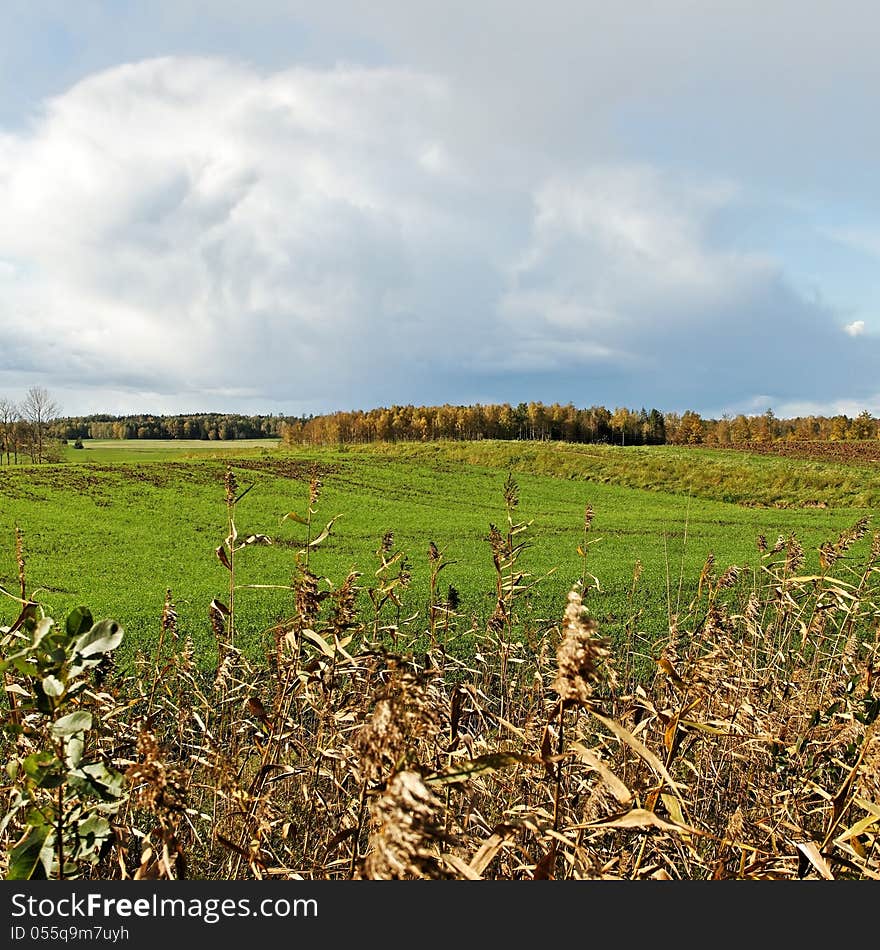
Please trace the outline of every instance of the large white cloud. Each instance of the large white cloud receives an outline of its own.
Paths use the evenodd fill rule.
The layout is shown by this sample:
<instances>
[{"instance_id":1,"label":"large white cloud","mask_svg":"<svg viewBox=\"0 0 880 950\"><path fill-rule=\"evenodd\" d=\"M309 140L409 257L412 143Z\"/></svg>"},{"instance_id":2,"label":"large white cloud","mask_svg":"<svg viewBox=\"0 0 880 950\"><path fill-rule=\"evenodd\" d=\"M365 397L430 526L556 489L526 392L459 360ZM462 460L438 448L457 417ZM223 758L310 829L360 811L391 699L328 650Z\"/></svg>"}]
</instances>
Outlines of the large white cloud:
<instances>
[{"instance_id":1,"label":"large white cloud","mask_svg":"<svg viewBox=\"0 0 880 950\"><path fill-rule=\"evenodd\" d=\"M605 385L637 404L654 399L664 405L697 406L717 411L748 406L755 393L779 405L800 398L828 404L842 396L877 402L877 387L870 365L880 354L876 338L863 339L860 346L843 334L832 310L795 292L779 264L765 253L745 252L717 240L717 223L739 199L738 186L725 180L697 182L662 173L648 166L597 167L578 175L546 181L535 194L535 214L530 243L513 268L501 308L513 329L510 359L522 370L535 359L549 371L579 376L591 399L600 400Z\"/></svg>"},{"instance_id":2,"label":"large white cloud","mask_svg":"<svg viewBox=\"0 0 880 950\"><path fill-rule=\"evenodd\" d=\"M158 392L246 390L287 403L319 403L345 392L350 378L385 375L379 361L404 355L432 305L421 305L430 285L468 265L483 225L468 226L467 187L442 141L446 95L442 82L405 71L292 71L266 76L222 61L163 59L117 68L89 79L48 104L45 114L26 134L4 137L0 154L0 187L9 198L0 225L0 280L4 289L4 332L38 374L47 371L47 356L60 383L98 379L139 388L151 378ZM421 326L426 343L434 328Z\"/></svg>"},{"instance_id":3,"label":"large white cloud","mask_svg":"<svg viewBox=\"0 0 880 950\"><path fill-rule=\"evenodd\" d=\"M740 200L740 185L727 178L673 176L643 162L561 160L555 168L541 141L527 138L517 154L503 135L477 135L479 109L458 82L411 68L335 67L266 72L222 59L166 57L122 66L90 77L49 102L28 128L0 136L0 191L7 197L0 223L0 305L4 346L0 364L0 391L39 382L56 390L69 412L232 408L293 412L411 401L542 398L655 404L663 408L729 406L763 392L785 400L815 399L819 370L826 400L870 397L860 371L877 355L875 337L841 334L839 316L798 296L770 256L724 246L712 224Z\"/></svg>"}]
</instances>

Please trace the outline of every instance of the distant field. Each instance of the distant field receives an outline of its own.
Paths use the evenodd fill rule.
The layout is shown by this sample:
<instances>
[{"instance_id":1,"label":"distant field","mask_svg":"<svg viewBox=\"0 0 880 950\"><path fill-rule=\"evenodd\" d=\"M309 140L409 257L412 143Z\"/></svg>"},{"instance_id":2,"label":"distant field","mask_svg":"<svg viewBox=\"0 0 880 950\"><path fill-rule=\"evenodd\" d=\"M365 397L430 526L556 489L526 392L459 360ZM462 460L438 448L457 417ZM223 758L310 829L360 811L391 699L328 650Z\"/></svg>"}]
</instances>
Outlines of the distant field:
<instances>
[{"instance_id":1,"label":"distant field","mask_svg":"<svg viewBox=\"0 0 880 950\"><path fill-rule=\"evenodd\" d=\"M233 455L252 450L277 448L281 440L275 439L233 440L227 441L193 440L94 440L83 440L83 449L75 449L72 442L63 447L65 461L76 462L92 462L159 461L195 455Z\"/></svg>"}]
</instances>

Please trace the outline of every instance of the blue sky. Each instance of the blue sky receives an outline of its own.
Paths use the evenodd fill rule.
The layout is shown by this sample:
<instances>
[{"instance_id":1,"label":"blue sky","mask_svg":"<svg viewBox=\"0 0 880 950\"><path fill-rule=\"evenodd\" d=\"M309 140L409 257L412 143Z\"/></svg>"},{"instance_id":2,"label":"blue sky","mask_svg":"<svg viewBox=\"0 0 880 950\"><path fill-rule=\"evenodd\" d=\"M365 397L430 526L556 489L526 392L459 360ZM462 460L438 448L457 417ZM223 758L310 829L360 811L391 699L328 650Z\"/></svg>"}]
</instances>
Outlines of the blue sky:
<instances>
[{"instance_id":1,"label":"blue sky","mask_svg":"<svg viewBox=\"0 0 880 950\"><path fill-rule=\"evenodd\" d=\"M6 0L0 59L0 396L18 399L32 384L45 385L67 413L227 411L301 413L405 403L541 400L722 413L880 412L880 225L877 12L868 1L812 5L786 0L627 2L359 2L53 2Z\"/></svg>"}]
</instances>

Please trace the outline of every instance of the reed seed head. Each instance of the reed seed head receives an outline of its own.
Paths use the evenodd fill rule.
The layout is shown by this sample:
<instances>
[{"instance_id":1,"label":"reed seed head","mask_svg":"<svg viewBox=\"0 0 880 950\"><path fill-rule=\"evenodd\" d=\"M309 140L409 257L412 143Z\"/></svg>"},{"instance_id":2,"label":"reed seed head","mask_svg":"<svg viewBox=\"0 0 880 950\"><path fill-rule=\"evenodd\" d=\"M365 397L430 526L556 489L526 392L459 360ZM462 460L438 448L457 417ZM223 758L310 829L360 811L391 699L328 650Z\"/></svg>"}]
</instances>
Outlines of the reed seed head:
<instances>
[{"instance_id":1,"label":"reed seed head","mask_svg":"<svg viewBox=\"0 0 880 950\"><path fill-rule=\"evenodd\" d=\"M225 474L224 481L226 502L229 507L234 504L238 493L238 483L232 468L228 467Z\"/></svg>"},{"instance_id":2,"label":"reed seed head","mask_svg":"<svg viewBox=\"0 0 880 950\"><path fill-rule=\"evenodd\" d=\"M515 509L519 503L519 488L511 473L508 473L504 486L503 492L506 506L510 509Z\"/></svg>"},{"instance_id":3,"label":"reed seed head","mask_svg":"<svg viewBox=\"0 0 880 950\"><path fill-rule=\"evenodd\" d=\"M370 837L370 849L364 864L364 878L378 880L437 879L449 877L438 853L438 846L446 841L442 803L425 784L420 774L414 771L400 771L391 777L384 792L371 802L370 814L374 830Z\"/></svg>"},{"instance_id":4,"label":"reed seed head","mask_svg":"<svg viewBox=\"0 0 880 950\"><path fill-rule=\"evenodd\" d=\"M184 809L186 801L186 777L180 770L172 766L166 761L155 735L144 727L138 735L136 748L138 760L126 770L125 776L132 788L131 798L134 806L147 809L161 818L167 818L169 812L179 812Z\"/></svg>"},{"instance_id":5,"label":"reed seed head","mask_svg":"<svg viewBox=\"0 0 880 950\"><path fill-rule=\"evenodd\" d=\"M432 740L440 730L440 699L429 686L427 675L394 671L388 683L378 691L372 713L356 735L354 746L359 758L360 770L366 779L377 779L398 767L398 763L410 753L419 741Z\"/></svg>"},{"instance_id":6,"label":"reed seed head","mask_svg":"<svg viewBox=\"0 0 880 950\"><path fill-rule=\"evenodd\" d=\"M310 507L314 507L318 502L323 485L317 466L313 466L310 474L309 493L309 503Z\"/></svg>"},{"instance_id":7,"label":"reed seed head","mask_svg":"<svg viewBox=\"0 0 880 950\"><path fill-rule=\"evenodd\" d=\"M589 702L595 685L605 679L612 679L607 664L610 652L596 634L598 627L594 621L586 617L580 593L572 589L568 595L568 602L564 615L561 641L557 651L557 673L553 683L553 689L564 702L583 705Z\"/></svg>"}]
</instances>

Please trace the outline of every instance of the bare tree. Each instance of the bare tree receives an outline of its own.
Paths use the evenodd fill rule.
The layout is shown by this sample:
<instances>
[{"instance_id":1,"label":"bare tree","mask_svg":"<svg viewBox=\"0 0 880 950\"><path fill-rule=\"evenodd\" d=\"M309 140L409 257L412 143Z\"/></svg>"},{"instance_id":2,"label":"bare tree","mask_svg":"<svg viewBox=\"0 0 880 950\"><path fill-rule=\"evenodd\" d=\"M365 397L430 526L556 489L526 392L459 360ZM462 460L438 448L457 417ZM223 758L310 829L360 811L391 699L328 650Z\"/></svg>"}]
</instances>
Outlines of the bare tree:
<instances>
[{"instance_id":1,"label":"bare tree","mask_svg":"<svg viewBox=\"0 0 880 950\"><path fill-rule=\"evenodd\" d=\"M5 453L7 466L11 463L13 449L17 458L17 439L16 426L20 418L20 411L18 405L6 398L0 398L0 460Z\"/></svg>"},{"instance_id":2,"label":"bare tree","mask_svg":"<svg viewBox=\"0 0 880 950\"><path fill-rule=\"evenodd\" d=\"M44 387L34 386L29 389L21 407L22 415L32 428L33 434L35 460L39 462L43 461L43 450L46 431L48 423L59 414L59 407Z\"/></svg>"}]
</instances>

